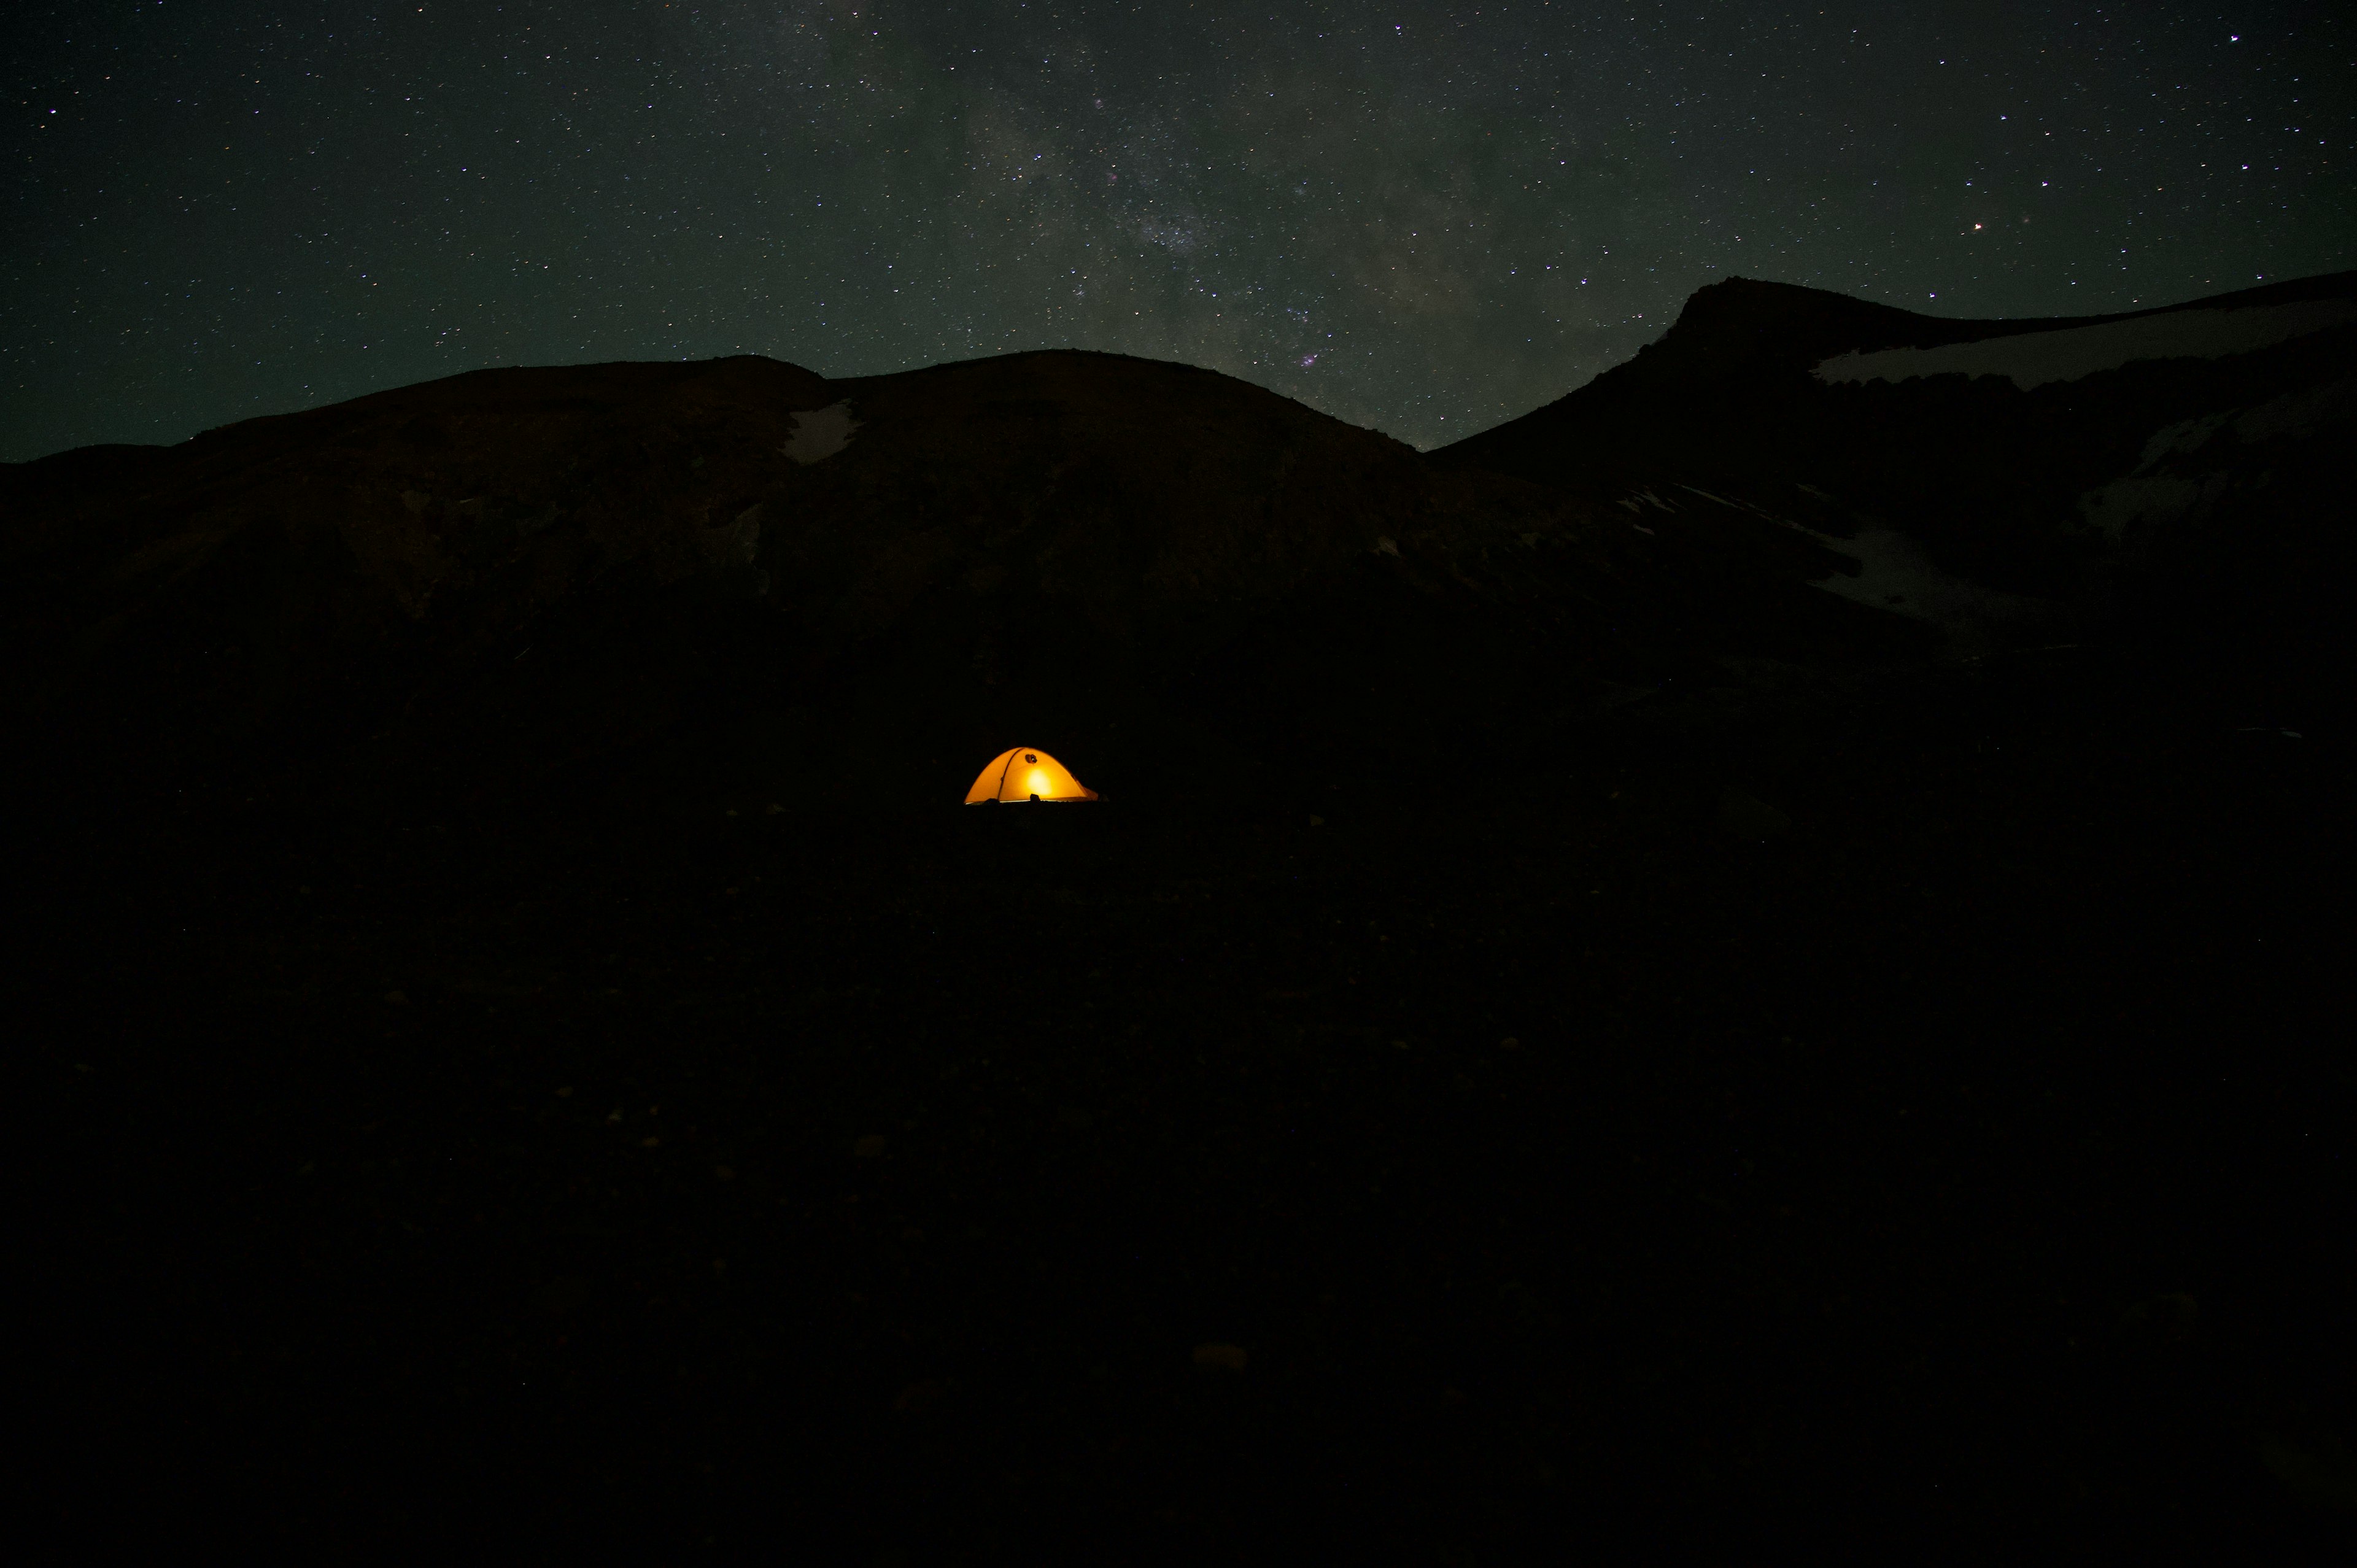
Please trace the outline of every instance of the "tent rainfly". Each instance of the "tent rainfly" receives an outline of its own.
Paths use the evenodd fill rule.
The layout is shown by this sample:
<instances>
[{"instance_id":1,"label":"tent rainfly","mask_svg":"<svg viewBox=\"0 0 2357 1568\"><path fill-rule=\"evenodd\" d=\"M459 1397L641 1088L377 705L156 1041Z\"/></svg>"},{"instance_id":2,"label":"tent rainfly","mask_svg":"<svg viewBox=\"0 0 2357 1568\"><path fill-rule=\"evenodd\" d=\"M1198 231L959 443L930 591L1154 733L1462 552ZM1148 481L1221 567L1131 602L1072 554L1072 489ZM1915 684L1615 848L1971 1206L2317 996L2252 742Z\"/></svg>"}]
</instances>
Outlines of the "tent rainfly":
<instances>
[{"instance_id":1,"label":"tent rainfly","mask_svg":"<svg viewBox=\"0 0 2357 1568\"><path fill-rule=\"evenodd\" d=\"M1082 786L1067 768L1048 754L1034 748L1017 746L996 757L983 769L964 799L967 805L989 802L1075 802L1099 800L1098 792Z\"/></svg>"}]
</instances>

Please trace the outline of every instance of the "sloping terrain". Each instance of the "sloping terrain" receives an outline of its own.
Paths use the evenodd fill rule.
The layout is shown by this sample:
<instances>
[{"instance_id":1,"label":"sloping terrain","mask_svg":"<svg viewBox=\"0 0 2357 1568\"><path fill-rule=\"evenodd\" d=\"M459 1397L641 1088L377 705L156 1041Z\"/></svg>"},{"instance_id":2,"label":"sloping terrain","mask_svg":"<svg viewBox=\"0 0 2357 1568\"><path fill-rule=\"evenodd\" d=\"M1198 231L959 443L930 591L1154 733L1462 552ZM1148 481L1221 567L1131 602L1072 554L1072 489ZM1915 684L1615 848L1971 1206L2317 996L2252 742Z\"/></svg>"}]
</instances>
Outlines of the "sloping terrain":
<instances>
[{"instance_id":1,"label":"sloping terrain","mask_svg":"<svg viewBox=\"0 0 2357 1568\"><path fill-rule=\"evenodd\" d=\"M2206 664L2289 672L2339 667L2352 653L2337 584L2350 566L2350 438L2357 430L2357 274L2269 285L2129 316L2050 321L1970 321L1933 318L1793 286L1734 279L1699 291L1662 340L1555 403L1434 454L1438 465L1513 475L1598 499L1718 515L1732 509L1855 542L1867 586L1828 585L1973 634L1980 645L2126 637L2182 673Z\"/></svg>"},{"instance_id":2,"label":"sloping terrain","mask_svg":"<svg viewBox=\"0 0 2357 1568\"><path fill-rule=\"evenodd\" d=\"M1957 652L1870 587L1924 580L1935 532L1904 533L1743 435L1742 410L1847 453L1809 399L1852 400L1935 456L1953 431L1909 424L1955 386L1816 381L1824 360L1966 340L1831 295L1781 317L1739 290L1696 302L1777 329L1720 406L1692 389L1727 362L1683 321L1663 379L1688 444L1592 446L1586 412L1513 462L1437 461L1210 372L1086 354L1030 355L845 382L764 360L484 372L152 449L77 452L0 472L8 887L21 918L0 982L29 1122L20 1185L41 1524L79 1541L217 1541L309 1557L473 1546L509 1557L820 1553L859 1562L1303 1560L1364 1540L1378 1559L1493 1563L1599 1555L1991 1557L2033 1539L2111 1553L2298 1556L2346 1531L2349 1057L2331 1030L2350 853L2347 741L2281 682L2193 688L2131 640ZM1104 800L1046 811L957 803L978 766L1010 744L1046 745ZM2169 444L2156 467L2295 439L2223 421ZM1975 615L2064 588L1939 569ZM2189 369L2197 378L2298 366L2302 338ZM1962 381L1963 402L2050 395Z\"/></svg>"},{"instance_id":3,"label":"sloping terrain","mask_svg":"<svg viewBox=\"0 0 2357 1568\"><path fill-rule=\"evenodd\" d=\"M1253 757L1318 746L1382 749L1432 732L1489 746L1619 689L1651 689L1728 649L1868 662L1918 652L1900 629L1764 575L1695 574L1577 500L1511 478L1436 472L1401 445L1213 373L1108 356L1042 353L837 384L770 360L486 372L211 433L178 448L70 452L5 475L6 712L20 756L178 789L199 777L235 795L317 785L504 800L741 743L764 760L824 745L839 758L799 785L806 798L855 801L913 787L946 741L989 755L1006 725L1049 730L1124 771L1159 779L1213 738ZM1826 570L1833 559L1795 539L1785 553Z\"/></svg>"}]
</instances>

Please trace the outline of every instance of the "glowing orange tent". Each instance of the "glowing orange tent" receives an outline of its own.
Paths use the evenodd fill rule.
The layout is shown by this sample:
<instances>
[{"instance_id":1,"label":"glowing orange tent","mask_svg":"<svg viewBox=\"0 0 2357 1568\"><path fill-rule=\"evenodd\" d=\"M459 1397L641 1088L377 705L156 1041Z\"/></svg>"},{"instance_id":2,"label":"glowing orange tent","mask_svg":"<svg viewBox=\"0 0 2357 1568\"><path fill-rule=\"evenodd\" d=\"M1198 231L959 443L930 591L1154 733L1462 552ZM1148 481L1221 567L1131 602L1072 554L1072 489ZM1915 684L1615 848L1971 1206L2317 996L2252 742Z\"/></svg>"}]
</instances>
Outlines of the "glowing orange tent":
<instances>
[{"instance_id":1,"label":"glowing orange tent","mask_svg":"<svg viewBox=\"0 0 2357 1568\"><path fill-rule=\"evenodd\" d=\"M1057 759L1036 748L1017 746L993 758L984 768L965 797L965 803L1003 802L1074 802L1098 800L1098 793L1082 786Z\"/></svg>"}]
</instances>

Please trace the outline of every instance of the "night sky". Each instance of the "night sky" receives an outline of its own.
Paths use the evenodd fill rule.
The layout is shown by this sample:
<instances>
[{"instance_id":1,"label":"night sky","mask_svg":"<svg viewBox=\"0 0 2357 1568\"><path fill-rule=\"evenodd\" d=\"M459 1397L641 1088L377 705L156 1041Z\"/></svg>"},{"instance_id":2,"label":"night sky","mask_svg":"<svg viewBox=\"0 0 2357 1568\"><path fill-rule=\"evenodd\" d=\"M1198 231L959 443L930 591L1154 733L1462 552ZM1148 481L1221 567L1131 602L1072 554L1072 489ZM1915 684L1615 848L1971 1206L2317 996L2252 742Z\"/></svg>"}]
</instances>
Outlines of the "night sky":
<instances>
[{"instance_id":1,"label":"night sky","mask_svg":"<svg viewBox=\"0 0 2357 1568\"><path fill-rule=\"evenodd\" d=\"M0 459L102 441L177 441L201 428L490 365L767 354L843 377L1041 347L1084 347L1207 364L1429 447L1555 398L1660 334L1692 289L1729 274L1808 284L1947 315L2093 314L2357 265L2357 14L2321 5L1628 5L942 0L260 5L235 0L79 0L10 12L7 217L0 239Z\"/></svg>"}]
</instances>

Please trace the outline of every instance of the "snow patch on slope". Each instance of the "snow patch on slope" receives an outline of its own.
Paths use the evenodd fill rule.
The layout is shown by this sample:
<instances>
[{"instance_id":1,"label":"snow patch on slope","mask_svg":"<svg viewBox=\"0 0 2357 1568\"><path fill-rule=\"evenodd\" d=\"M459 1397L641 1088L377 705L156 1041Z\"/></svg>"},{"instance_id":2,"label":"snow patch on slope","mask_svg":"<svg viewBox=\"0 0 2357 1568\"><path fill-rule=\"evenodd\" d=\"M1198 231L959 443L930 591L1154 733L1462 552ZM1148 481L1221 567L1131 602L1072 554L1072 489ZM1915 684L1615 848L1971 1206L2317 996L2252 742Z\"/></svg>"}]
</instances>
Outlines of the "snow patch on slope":
<instances>
[{"instance_id":1,"label":"snow patch on slope","mask_svg":"<svg viewBox=\"0 0 2357 1568\"><path fill-rule=\"evenodd\" d=\"M1854 561L1856 573L1835 572L1808 585L1879 611L1930 623L1945 635L1951 655L1969 660L2052 635L2069 624L2069 610L2055 601L1994 589L1936 565L1913 538L1893 528L1868 526L1847 537L1824 532L1750 502L1730 499L1683 483L1679 488L1701 499L1803 535L1829 552ZM1822 499L1832 499L1824 490L1803 485L1800 489Z\"/></svg>"},{"instance_id":2,"label":"snow patch on slope","mask_svg":"<svg viewBox=\"0 0 2357 1568\"><path fill-rule=\"evenodd\" d=\"M2018 641L2025 632L2060 623L2062 607L2050 601L1993 589L1936 566L1911 538L1892 528L1868 528L1846 540L1819 535L1825 547L1858 562L1857 575L1835 574L1813 583L1813 586L1877 609L1930 622L1946 633L1955 652L1970 655Z\"/></svg>"},{"instance_id":3,"label":"snow patch on slope","mask_svg":"<svg viewBox=\"0 0 2357 1568\"><path fill-rule=\"evenodd\" d=\"M2098 325L2020 334L1926 349L1896 349L1844 354L1818 363L1813 374L1824 382L1902 381L1912 377L1951 374L2007 377L2024 391L2054 381L2067 381L2135 362L2181 358L2216 359L2257 350L2303 336L2357 322L2357 299L2314 299L2268 306L2176 311Z\"/></svg>"},{"instance_id":4,"label":"snow patch on slope","mask_svg":"<svg viewBox=\"0 0 2357 1568\"><path fill-rule=\"evenodd\" d=\"M2248 446L2266 440L2309 435L2328 423L2357 420L2357 378L2280 395L2245 413L2234 421L2234 435Z\"/></svg>"},{"instance_id":5,"label":"snow patch on slope","mask_svg":"<svg viewBox=\"0 0 2357 1568\"><path fill-rule=\"evenodd\" d=\"M2169 424L2148 437L2134 471L2082 495L2079 507L2089 525L2115 545L2125 543L2131 531L2201 522L2234 481L2229 469L2248 449L2274 440L2310 436L2327 424L2357 420L2357 380L2344 380L2282 394L2249 409L2225 409ZM2231 429L2234 446L2223 454L2204 451L2221 432Z\"/></svg>"},{"instance_id":6,"label":"snow patch on slope","mask_svg":"<svg viewBox=\"0 0 2357 1568\"><path fill-rule=\"evenodd\" d=\"M2115 545L2125 543L2131 528L2171 526L2191 518L2218 498L2227 487L2227 476L2222 473L2196 478L2168 474L2138 475L2118 479L2082 496L2081 510L2089 525Z\"/></svg>"},{"instance_id":7,"label":"snow patch on slope","mask_svg":"<svg viewBox=\"0 0 2357 1568\"><path fill-rule=\"evenodd\" d=\"M806 466L842 452L862 423L853 416L848 401L794 415L795 428L781 452L795 462Z\"/></svg>"}]
</instances>

